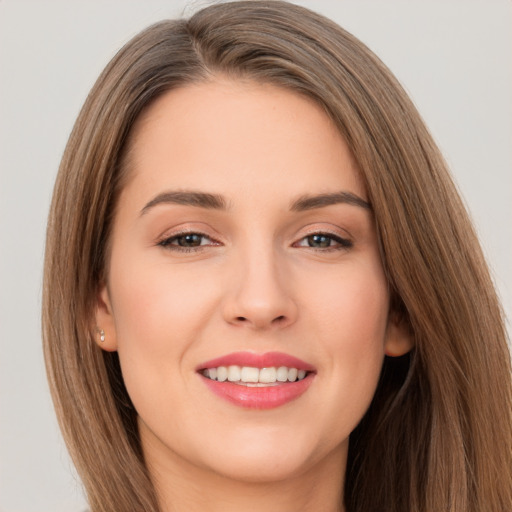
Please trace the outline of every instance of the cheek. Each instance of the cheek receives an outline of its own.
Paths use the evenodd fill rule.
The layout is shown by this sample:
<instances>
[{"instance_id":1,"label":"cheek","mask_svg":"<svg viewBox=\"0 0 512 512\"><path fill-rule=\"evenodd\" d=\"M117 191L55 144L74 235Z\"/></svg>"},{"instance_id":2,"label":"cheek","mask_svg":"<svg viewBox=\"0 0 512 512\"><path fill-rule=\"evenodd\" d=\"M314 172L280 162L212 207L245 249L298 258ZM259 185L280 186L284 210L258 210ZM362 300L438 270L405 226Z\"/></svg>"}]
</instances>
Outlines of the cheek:
<instances>
[{"instance_id":1,"label":"cheek","mask_svg":"<svg viewBox=\"0 0 512 512\"><path fill-rule=\"evenodd\" d=\"M151 401L157 403L168 395L165 390L176 386L182 372L189 370L193 363L187 365L190 349L201 336L213 315L216 302L215 288L211 280L193 279L184 269L171 267L165 263L138 265L136 261L126 259L114 266L111 275L112 300L119 354L124 380L129 393L136 406Z\"/></svg>"},{"instance_id":2,"label":"cheek","mask_svg":"<svg viewBox=\"0 0 512 512\"><path fill-rule=\"evenodd\" d=\"M386 281L379 266L361 267L360 271L347 273L341 272L327 281L322 292L318 290L311 298L310 315L318 332L318 350L322 350L325 361L325 377L317 376L323 379L324 390L323 401L328 406L323 409L327 415L323 420L331 422L333 429L348 433L353 430L369 406L375 392L383 362L389 302ZM338 414L343 403L343 414Z\"/></svg>"},{"instance_id":3,"label":"cheek","mask_svg":"<svg viewBox=\"0 0 512 512\"><path fill-rule=\"evenodd\" d=\"M383 352L389 306L389 297L385 278L380 263L376 261L372 264L356 264L336 269L330 274L325 276L321 282L323 286L315 287L315 292L311 299L311 316L320 319L319 324L332 345L331 349L353 350L355 356L371 355L375 348L380 348Z\"/></svg>"},{"instance_id":4,"label":"cheek","mask_svg":"<svg viewBox=\"0 0 512 512\"><path fill-rule=\"evenodd\" d=\"M205 280L198 276L191 277L183 268L172 267L163 263L139 265L135 262L126 261L117 266L111 276L112 289L116 291L112 301L120 350L129 343L139 343L147 347L152 346L156 348L159 344L170 345L169 340L186 341L196 329L204 322L215 300L215 289L210 280Z\"/></svg>"}]
</instances>

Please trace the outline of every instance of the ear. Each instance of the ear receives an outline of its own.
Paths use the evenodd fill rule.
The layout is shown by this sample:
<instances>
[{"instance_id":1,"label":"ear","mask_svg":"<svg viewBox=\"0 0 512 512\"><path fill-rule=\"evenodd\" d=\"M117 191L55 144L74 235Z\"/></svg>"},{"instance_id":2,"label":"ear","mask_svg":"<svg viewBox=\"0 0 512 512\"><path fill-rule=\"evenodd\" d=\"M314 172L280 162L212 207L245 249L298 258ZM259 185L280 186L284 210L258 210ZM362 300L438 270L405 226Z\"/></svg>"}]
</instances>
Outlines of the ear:
<instances>
[{"instance_id":1,"label":"ear","mask_svg":"<svg viewBox=\"0 0 512 512\"><path fill-rule=\"evenodd\" d=\"M390 312L386 331L385 350L385 355L392 357L398 357L404 355L410 351L414 347L413 339L410 327L406 319L401 315L391 312Z\"/></svg>"},{"instance_id":2,"label":"ear","mask_svg":"<svg viewBox=\"0 0 512 512\"><path fill-rule=\"evenodd\" d=\"M117 340L115 323L108 288L106 284L102 284L98 292L97 297L96 312L95 316L96 324L95 340L102 350L111 352L117 350Z\"/></svg>"}]
</instances>

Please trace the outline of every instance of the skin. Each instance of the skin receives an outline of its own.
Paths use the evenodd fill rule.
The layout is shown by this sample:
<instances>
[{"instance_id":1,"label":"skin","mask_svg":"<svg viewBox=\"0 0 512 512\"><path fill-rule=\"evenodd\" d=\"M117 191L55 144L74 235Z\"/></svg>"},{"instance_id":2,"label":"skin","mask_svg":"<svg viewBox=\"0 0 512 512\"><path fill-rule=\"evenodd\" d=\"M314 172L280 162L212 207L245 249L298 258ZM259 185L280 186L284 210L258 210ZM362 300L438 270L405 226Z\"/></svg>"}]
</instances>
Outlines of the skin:
<instances>
[{"instance_id":1,"label":"skin","mask_svg":"<svg viewBox=\"0 0 512 512\"><path fill-rule=\"evenodd\" d=\"M409 339L389 313L389 292L381 263L371 208L343 203L294 212L289 205L304 195L349 192L366 201L366 192L354 161L341 135L318 105L295 93L272 86L220 78L169 92L157 100L135 124L128 160L130 178L120 197L114 225L108 280L99 293L96 323L107 333L101 348L119 353L125 384L139 415L141 443L164 511L222 511L340 511L349 435L361 419L373 398L385 352L399 356L410 349ZM243 409L210 393L196 369L202 362L237 351L284 351L313 365L317 372L309 389L294 401L270 410ZM223 195L227 208L223 210L163 202L143 208L161 193L179 190ZM181 251L176 236L184 230L205 235L196 250ZM314 233L324 234L322 248L309 237Z\"/></svg>"}]
</instances>

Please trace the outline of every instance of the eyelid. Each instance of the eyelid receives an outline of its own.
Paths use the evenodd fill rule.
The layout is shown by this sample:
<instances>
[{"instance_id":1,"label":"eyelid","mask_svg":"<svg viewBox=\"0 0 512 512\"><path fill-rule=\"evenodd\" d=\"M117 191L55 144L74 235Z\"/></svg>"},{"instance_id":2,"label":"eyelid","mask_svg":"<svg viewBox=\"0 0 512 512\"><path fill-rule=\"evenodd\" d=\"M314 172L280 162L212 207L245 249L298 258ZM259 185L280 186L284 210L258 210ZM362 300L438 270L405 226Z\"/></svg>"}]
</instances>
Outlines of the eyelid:
<instances>
[{"instance_id":1,"label":"eyelid","mask_svg":"<svg viewBox=\"0 0 512 512\"><path fill-rule=\"evenodd\" d=\"M341 229L326 229L316 225L315 226L311 226L291 245L295 247L304 247L316 251L321 251L325 252L331 250L347 250L353 247L353 240L349 233L344 234L340 233ZM315 235L320 235L328 237L334 240L338 245L321 248L310 247L298 245L301 242L307 238Z\"/></svg>"},{"instance_id":2,"label":"eyelid","mask_svg":"<svg viewBox=\"0 0 512 512\"><path fill-rule=\"evenodd\" d=\"M200 229L190 226L188 227L179 228L175 231L167 232L156 239L155 244L163 248L180 252L191 252L204 250L205 248L219 246L223 245L223 242L219 240L220 237L213 236L205 230ZM302 247L316 251L325 252L331 250L347 250L353 247L353 240L349 233L341 233L341 228L333 229L316 225L314 226L308 226L307 228L296 241L291 244L292 247ZM306 247L308 246L298 245L310 236L321 235L332 239L336 244L325 247ZM189 247L171 243L176 240L187 235L197 235L209 241L209 243Z\"/></svg>"},{"instance_id":3,"label":"eyelid","mask_svg":"<svg viewBox=\"0 0 512 512\"><path fill-rule=\"evenodd\" d=\"M211 235L199 229L189 228L184 228L173 232L167 233L157 238L155 245L159 246L165 249L172 250L179 252L190 252L199 251L207 247L218 246L222 245L222 243ZM181 237L193 234L208 239L211 243L188 247L170 243L173 241Z\"/></svg>"}]
</instances>

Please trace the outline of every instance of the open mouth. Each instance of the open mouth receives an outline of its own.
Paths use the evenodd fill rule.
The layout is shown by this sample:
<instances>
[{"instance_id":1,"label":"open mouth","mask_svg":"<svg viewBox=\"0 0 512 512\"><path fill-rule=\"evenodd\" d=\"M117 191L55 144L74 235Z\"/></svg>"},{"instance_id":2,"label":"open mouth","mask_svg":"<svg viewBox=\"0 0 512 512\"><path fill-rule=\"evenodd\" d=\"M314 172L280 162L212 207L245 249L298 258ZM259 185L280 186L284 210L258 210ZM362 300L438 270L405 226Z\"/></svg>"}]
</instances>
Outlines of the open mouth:
<instances>
[{"instance_id":1,"label":"open mouth","mask_svg":"<svg viewBox=\"0 0 512 512\"><path fill-rule=\"evenodd\" d=\"M247 352L235 352L203 363L195 369L201 377L203 382L213 394L239 407L253 409L271 409L279 407L299 399L311 386L316 375L316 369L310 364L291 355L279 352L268 352L259 354Z\"/></svg>"},{"instance_id":2,"label":"open mouth","mask_svg":"<svg viewBox=\"0 0 512 512\"><path fill-rule=\"evenodd\" d=\"M201 369L201 374L208 379L219 382L228 382L249 387L267 387L279 385L286 383L291 383L303 380L311 372L293 367L282 366L276 367L266 367L262 368L246 366L231 365L229 366L223 366Z\"/></svg>"}]
</instances>

